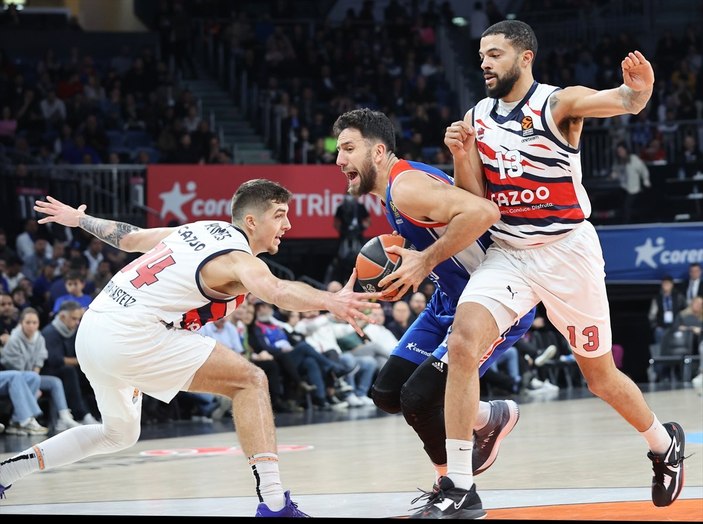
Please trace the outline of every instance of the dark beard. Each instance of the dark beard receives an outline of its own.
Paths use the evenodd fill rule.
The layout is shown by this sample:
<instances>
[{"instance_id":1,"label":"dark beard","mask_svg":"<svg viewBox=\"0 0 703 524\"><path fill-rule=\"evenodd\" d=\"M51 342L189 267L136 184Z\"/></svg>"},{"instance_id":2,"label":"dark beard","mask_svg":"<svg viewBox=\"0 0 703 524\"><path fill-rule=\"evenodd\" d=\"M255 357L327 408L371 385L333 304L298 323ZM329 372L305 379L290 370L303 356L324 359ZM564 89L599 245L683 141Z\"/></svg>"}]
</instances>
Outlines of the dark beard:
<instances>
[{"instance_id":1,"label":"dark beard","mask_svg":"<svg viewBox=\"0 0 703 524\"><path fill-rule=\"evenodd\" d=\"M354 188L349 188L349 193L353 196L357 197L369 194L375 187L377 176L377 171L371 160L371 155L370 152L359 173L360 184Z\"/></svg>"},{"instance_id":2,"label":"dark beard","mask_svg":"<svg viewBox=\"0 0 703 524\"><path fill-rule=\"evenodd\" d=\"M520 77L520 70L517 62L512 69L506 73L505 77L501 78L496 77L496 82L495 87L491 88L486 87L486 93L489 98L499 99L503 98L509 94Z\"/></svg>"}]
</instances>

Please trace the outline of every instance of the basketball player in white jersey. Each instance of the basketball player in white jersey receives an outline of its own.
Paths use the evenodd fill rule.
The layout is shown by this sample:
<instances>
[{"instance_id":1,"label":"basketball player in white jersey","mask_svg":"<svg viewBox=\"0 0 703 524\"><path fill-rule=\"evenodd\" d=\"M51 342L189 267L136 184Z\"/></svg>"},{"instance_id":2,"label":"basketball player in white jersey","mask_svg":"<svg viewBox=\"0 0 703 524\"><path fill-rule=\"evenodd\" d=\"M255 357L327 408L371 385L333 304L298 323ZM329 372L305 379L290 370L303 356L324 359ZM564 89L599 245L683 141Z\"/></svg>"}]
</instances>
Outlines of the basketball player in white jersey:
<instances>
[{"instance_id":1,"label":"basketball player in white jersey","mask_svg":"<svg viewBox=\"0 0 703 524\"><path fill-rule=\"evenodd\" d=\"M350 323L363 335L357 321L372 321L363 311L381 306L367 302L381 295L352 292L356 275L337 293L324 292L302 283L277 279L257 254L275 254L285 233L292 227L287 216L291 192L274 182L261 179L242 183L232 198L232 223L214 220L195 222L176 227L147 229L85 215L85 204L75 209L51 197L35 203L35 211L48 215L38 221L80 228L123 251L145 253L117 273L89 306L77 331L76 354L95 392L103 423L77 427L59 434L0 463L0 497L16 481L30 473L72 463L90 456L120 451L136 444L140 433L141 401L143 392L167 403L180 391L212 393L231 398L237 437L254 475L259 502L256 517L307 517L283 490L279 472L275 429L266 376L261 369L217 341L196 332L204 323L224 317L242 303L248 291L267 302L289 310L326 309Z\"/></svg>"},{"instance_id":2,"label":"basketball player in white jersey","mask_svg":"<svg viewBox=\"0 0 703 524\"><path fill-rule=\"evenodd\" d=\"M579 144L584 118L612 116L642 111L651 96L654 80L653 68L639 51L630 52L621 63L624 82L619 88L600 91L581 86L562 88L535 83L531 70L537 49L537 40L530 26L517 20L504 20L486 29L481 39L479 53L488 97L477 103L462 120L446 128L445 143L453 153L455 184L494 201L500 209L501 219L489 228L494 241L478 269L473 273L459 301L456 313L467 321L455 324L448 342L449 366L445 397L447 473L417 518L457 518L463 507L481 504L473 480L471 459L473 415L467 416L468 407L477 406L479 393L477 363L487 345L541 300L551 321L567 339L591 391L612 406L646 440L653 465L652 496L655 506L668 506L679 496L683 483L684 431L676 422L662 424L652 412L637 385L615 367L611 351L611 330L602 252L594 227L587 221L591 206L582 184Z\"/></svg>"}]
</instances>

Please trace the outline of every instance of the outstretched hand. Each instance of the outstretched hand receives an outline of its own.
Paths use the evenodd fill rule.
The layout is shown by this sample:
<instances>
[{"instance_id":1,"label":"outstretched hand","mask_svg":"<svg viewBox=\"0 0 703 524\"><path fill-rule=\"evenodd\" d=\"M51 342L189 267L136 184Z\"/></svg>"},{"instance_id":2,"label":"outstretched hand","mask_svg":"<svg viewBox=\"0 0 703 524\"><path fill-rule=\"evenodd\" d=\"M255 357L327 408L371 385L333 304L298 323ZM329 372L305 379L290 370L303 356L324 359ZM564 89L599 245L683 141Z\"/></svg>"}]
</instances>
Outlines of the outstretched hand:
<instances>
[{"instance_id":1,"label":"outstretched hand","mask_svg":"<svg viewBox=\"0 0 703 524\"><path fill-rule=\"evenodd\" d=\"M327 309L331 313L349 323L362 338L365 335L359 322L371 324L376 323L368 314L371 310L381 308L381 303L372 301L379 301L382 297L382 293L378 292L373 293L359 292L355 292L354 288L357 278L357 271L354 269L348 281L344 287L338 291L332 294L332 299Z\"/></svg>"},{"instance_id":2,"label":"outstretched hand","mask_svg":"<svg viewBox=\"0 0 703 524\"><path fill-rule=\"evenodd\" d=\"M623 59L621 63L624 84L635 91L642 91L652 87L654 83L654 72L650 62L646 59L642 53L638 51L628 53L628 56Z\"/></svg>"},{"instance_id":3,"label":"outstretched hand","mask_svg":"<svg viewBox=\"0 0 703 524\"><path fill-rule=\"evenodd\" d=\"M69 227L78 227L80 218L85 215L85 210L87 206L83 204L76 208L69 206L50 196L46 196L46 201L36 200L34 207L35 211L45 214L46 216L38 220L38 224L55 223Z\"/></svg>"}]
</instances>

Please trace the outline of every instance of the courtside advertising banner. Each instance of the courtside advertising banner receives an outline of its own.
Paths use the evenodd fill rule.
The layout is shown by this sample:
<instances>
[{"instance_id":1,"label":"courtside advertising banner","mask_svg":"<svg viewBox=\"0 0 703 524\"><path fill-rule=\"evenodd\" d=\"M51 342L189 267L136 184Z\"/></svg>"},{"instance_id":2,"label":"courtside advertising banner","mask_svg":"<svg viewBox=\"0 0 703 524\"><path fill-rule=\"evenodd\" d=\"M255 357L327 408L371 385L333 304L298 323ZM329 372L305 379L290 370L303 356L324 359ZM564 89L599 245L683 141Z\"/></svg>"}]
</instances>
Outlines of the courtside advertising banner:
<instances>
[{"instance_id":1,"label":"courtside advertising banner","mask_svg":"<svg viewBox=\"0 0 703 524\"><path fill-rule=\"evenodd\" d=\"M346 179L337 165L150 165L147 174L147 187L148 227L160 227L168 224L215 219L229 222L231 218L231 198L239 185L250 179L265 178L278 182L291 191L293 196L289 206L289 218L293 227L286 234L286 238L339 238L333 224L334 215L346 192ZM383 207L377 198L371 195L360 198L371 215L371 226L364 232L367 238L392 231L383 213Z\"/></svg>"},{"instance_id":2,"label":"courtside advertising banner","mask_svg":"<svg viewBox=\"0 0 703 524\"><path fill-rule=\"evenodd\" d=\"M669 275L678 280L687 278L689 264L694 262L703 263L703 222L696 223L647 224L628 226L604 226L596 228L603 250L607 282L636 283L648 281L657 282L665 275Z\"/></svg>"}]
</instances>

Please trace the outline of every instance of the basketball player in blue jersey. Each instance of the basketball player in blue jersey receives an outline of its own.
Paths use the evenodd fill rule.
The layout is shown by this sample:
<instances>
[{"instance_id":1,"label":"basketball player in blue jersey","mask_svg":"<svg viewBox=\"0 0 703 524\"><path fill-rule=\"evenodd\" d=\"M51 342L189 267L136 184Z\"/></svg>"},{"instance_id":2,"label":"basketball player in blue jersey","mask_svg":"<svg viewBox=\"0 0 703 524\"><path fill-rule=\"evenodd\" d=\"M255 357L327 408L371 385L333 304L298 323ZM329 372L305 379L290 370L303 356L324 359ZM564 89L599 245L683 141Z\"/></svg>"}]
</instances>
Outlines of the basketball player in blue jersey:
<instances>
[{"instance_id":1,"label":"basketball player in blue jersey","mask_svg":"<svg viewBox=\"0 0 703 524\"><path fill-rule=\"evenodd\" d=\"M454 187L452 178L442 171L426 164L399 159L395 154L395 133L392 122L383 113L366 109L356 109L340 115L333 127L333 134L337 139L337 162L348 179L348 192L355 196L374 194L383 202L388 220L393 229L413 244L414 251L395 247L387 250L402 255L402 265L393 275L405 275L404 282L389 286L385 291L400 289L398 298L411 288L415 291L428 274L437 287L426 308L404 334L373 384L371 395L377 407L389 413L401 413L422 441L439 479L446 474L447 456L445 442L443 409L446 373L448 367L446 341L452 325L462 321L455 313L458 301L471 275L481 264L491 240L486 230L497 218L495 203ZM475 423L475 442L469 443L468 449L473 449L474 474L482 473L495 461L501 440L513 429L519 417L518 406L513 400L482 402L475 398L479 416ZM531 310L487 344L473 372L477 378L530 327L535 313ZM472 503L472 507L464 507L461 514L467 518L478 518L486 514L482 508Z\"/></svg>"},{"instance_id":2,"label":"basketball player in blue jersey","mask_svg":"<svg viewBox=\"0 0 703 524\"><path fill-rule=\"evenodd\" d=\"M473 414L467 415L467 407L475 410L475 402L466 403L468 398L478 398L478 379L474 373L487 345L541 300L552 323L566 338L591 391L613 407L645 439L653 466L652 497L655 506L668 506L674 502L682 490L684 478L684 431L676 421L662 424L652 412L636 384L616 368L611 352L612 338L602 252L596 231L588 220L592 208L582 184L579 147L584 118L640 113L650 98L655 80L652 66L639 51L630 52L622 61L623 84L617 88L598 91L582 86L560 88L535 82L531 71L538 46L532 27L518 20L504 20L488 28L481 38L479 51L487 96L467 112L463 120L450 125L445 132L445 143L453 154L455 184L498 204L502 218L489 228L493 241L481 266L473 273L459 301L456 321L448 342L449 366L445 402L445 417L448 454L448 475L440 483L440 491L428 500L422 517L450 518L455 506L446 502L462 500L474 484L469 454L462 451L472 443ZM472 490L469 498L480 500Z\"/></svg>"},{"instance_id":3,"label":"basketball player in blue jersey","mask_svg":"<svg viewBox=\"0 0 703 524\"><path fill-rule=\"evenodd\" d=\"M197 331L203 324L225 317L243 302L247 293L286 309L302 311L325 308L363 332L357 321L373 321L364 311L381 305L368 302L382 295L353 292L354 272L345 288L335 293L318 290L305 284L276 278L257 254L276 254L284 234L291 228L288 213L291 192L271 180L250 180L239 186L232 199L232 223L214 220L200 221L173 227L143 229L129 224L86 215L84 205L74 208L51 197L35 203L34 210L45 215L39 222L80 228L120 250L145 253L116 273L84 314L76 337L76 355L94 390L103 423L74 427L0 462L0 500L11 485L28 474L58 467L95 455L118 452L135 444L139 437L143 392L168 404L179 391L211 393L231 398L237 435L256 482L257 517L307 517L290 498L290 491L283 491L279 471L275 428L266 376L262 370L218 341Z\"/></svg>"}]
</instances>

